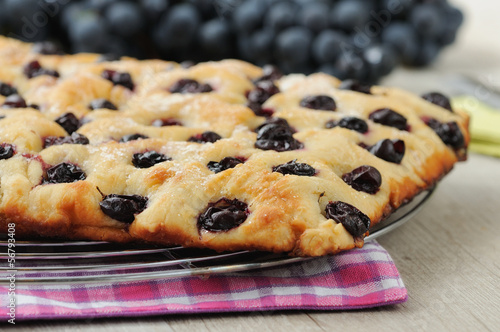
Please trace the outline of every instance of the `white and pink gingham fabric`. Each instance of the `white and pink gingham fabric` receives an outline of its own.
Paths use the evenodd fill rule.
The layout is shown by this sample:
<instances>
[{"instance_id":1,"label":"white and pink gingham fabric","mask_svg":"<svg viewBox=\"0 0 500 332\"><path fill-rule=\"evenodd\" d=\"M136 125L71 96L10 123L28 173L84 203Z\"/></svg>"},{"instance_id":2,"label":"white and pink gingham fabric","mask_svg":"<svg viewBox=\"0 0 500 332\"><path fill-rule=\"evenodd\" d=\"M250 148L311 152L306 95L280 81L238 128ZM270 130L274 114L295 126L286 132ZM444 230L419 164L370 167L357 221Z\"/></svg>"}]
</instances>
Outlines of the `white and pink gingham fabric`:
<instances>
[{"instance_id":1,"label":"white and pink gingham fabric","mask_svg":"<svg viewBox=\"0 0 500 332\"><path fill-rule=\"evenodd\" d=\"M42 319L65 319L109 317L122 317L174 314L190 314L214 312L265 311L278 310L340 310L365 308L400 303L407 300L407 292L389 253L376 242L365 243L364 248L349 251L333 256L320 258L280 267L221 275L213 275L208 278L190 277L139 282L70 285L23 285L19 283L16 290L16 321ZM7 317L8 287L0 286L1 300L0 313L1 317Z\"/></svg>"}]
</instances>

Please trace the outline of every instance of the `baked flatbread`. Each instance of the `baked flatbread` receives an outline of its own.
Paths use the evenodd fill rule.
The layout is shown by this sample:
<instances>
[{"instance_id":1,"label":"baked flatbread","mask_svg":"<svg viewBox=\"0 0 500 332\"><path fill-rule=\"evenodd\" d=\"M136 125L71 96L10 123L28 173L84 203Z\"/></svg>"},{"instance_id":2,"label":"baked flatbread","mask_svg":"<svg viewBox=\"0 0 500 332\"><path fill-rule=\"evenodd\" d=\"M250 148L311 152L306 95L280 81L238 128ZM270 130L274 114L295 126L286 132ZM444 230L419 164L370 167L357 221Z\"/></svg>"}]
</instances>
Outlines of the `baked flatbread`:
<instances>
[{"instance_id":1,"label":"baked flatbread","mask_svg":"<svg viewBox=\"0 0 500 332\"><path fill-rule=\"evenodd\" d=\"M7 233L7 224L16 222L16 238L49 237L127 242L136 241L214 249L220 251L245 249L290 253L294 255L311 256L330 254L362 245L369 228L420 192L432 186L451 170L456 161L465 159L469 140L467 116L459 110L451 110L444 95L432 94L421 97L398 89L364 85L353 81L343 82L324 74L282 76L274 67L260 68L238 60L203 63L187 68L175 63L156 60L143 61L127 58L110 62L95 54L45 55L34 53L33 45L0 37L0 196L0 230Z\"/></svg>"}]
</instances>

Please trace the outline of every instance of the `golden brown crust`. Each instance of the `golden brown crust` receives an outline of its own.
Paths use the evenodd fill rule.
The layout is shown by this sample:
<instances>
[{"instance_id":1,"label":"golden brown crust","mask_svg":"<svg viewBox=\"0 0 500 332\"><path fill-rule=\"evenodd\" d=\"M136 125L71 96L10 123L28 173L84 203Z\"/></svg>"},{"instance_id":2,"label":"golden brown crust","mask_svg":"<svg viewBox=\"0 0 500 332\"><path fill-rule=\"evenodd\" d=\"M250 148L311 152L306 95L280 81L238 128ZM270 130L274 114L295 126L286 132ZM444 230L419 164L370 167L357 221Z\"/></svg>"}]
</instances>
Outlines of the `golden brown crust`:
<instances>
[{"instance_id":1,"label":"golden brown crust","mask_svg":"<svg viewBox=\"0 0 500 332\"><path fill-rule=\"evenodd\" d=\"M308 256L324 255L362 246L362 236L354 236L340 223L326 217L325 209L329 202L341 201L352 205L368 216L373 226L420 192L432 186L451 170L456 161L465 159L469 137L467 116L461 111L450 112L407 92L391 88L373 87L371 95L337 89L341 81L324 74L285 76L275 82L281 91L265 101L263 107L274 111L273 117L285 118L296 131L293 137L303 143L305 148L282 152L260 150L254 146L257 135L254 130L266 120L246 107L248 92L254 88L252 81L262 75L261 68L236 60L206 63L185 69L172 62L127 60L97 63L98 55L48 56L33 54L30 45L0 37L0 81L14 85L29 104L37 104L41 110L0 108L0 144L14 144L17 153L10 158L0 161L0 232L6 232L8 223L16 223L16 239L41 236L121 242L138 241L224 250L254 249ZM241 225L227 231L215 232L199 229L197 219L209 206L223 198L248 203L248 216ZM147 206L131 224L120 222L105 214L99 205L105 194L137 195L149 198ZM49 136L64 136L68 133L53 120L70 111L85 123L76 131L91 140L89 145L67 144L43 147L43 139ZM381 171L382 183L377 193L371 194L355 190L342 180L342 175L361 165L369 165ZM458 152L444 144L437 134L423 122L426 117L443 122L456 122L464 135L465 147ZM401 164L386 162L362 148L387 138L404 140L406 152ZM86 180L70 183L47 184L42 181L49 167L63 162L78 165L86 174ZM379 108L391 108L407 118L410 130L406 131L378 124L368 119L370 113ZM211 93L189 94L169 93L168 88L182 78L209 84L215 89ZM338 106L335 112L308 109L300 106L300 100L308 95L332 96ZM353 116L366 120L370 129L366 134L339 127L325 129L325 122ZM308 164L316 170L315 176L281 175L272 168L292 160ZM147 168L135 168L131 161L134 153L156 151L172 159ZM22 74L23 65L37 59L43 67L58 70L60 78L44 75L29 79ZM102 78L101 73L106 69L130 73L135 85L133 91ZM219 173L212 172L206 164L229 156L244 159L244 163ZM215 131L223 138L214 143L201 144L186 141L191 137L206 131ZM103 109L90 111L88 104L98 98L106 98L118 107L118 111ZM182 126L151 126L156 119L176 119ZM119 143L120 137L140 133L150 138ZM6 97L0 96L1 105Z\"/></svg>"}]
</instances>

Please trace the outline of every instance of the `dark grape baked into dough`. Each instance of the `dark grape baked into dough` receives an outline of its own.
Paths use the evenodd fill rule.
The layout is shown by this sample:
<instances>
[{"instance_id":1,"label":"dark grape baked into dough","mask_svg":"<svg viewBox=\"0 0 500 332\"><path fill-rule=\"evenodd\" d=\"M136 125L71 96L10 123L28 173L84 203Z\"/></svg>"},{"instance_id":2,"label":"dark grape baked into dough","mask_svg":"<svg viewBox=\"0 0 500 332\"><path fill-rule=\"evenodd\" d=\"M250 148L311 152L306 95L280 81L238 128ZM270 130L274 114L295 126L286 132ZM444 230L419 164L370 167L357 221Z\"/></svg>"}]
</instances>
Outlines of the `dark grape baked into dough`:
<instances>
[{"instance_id":1,"label":"dark grape baked into dough","mask_svg":"<svg viewBox=\"0 0 500 332\"><path fill-rule=\"evenodd\" d=\"M172 62L127 60L105 61L95 54L61 55L42 55L34 52L32 45L0 37L0 232L6 232L8 223L16 223L16 239L43 237L153 243L205 248L221 251L246 249L289 253L293 255L318 256L362 246L368 229L421 191L432 186L460 160L464 160L469 139L467 115L449 107L445 96L434 94L421 97L398 89L364 85L358 82L343 82L324 74L283 76L273 67L260 68L237 60L204 63L187 67Z\"/></svg>"}]
</instances>

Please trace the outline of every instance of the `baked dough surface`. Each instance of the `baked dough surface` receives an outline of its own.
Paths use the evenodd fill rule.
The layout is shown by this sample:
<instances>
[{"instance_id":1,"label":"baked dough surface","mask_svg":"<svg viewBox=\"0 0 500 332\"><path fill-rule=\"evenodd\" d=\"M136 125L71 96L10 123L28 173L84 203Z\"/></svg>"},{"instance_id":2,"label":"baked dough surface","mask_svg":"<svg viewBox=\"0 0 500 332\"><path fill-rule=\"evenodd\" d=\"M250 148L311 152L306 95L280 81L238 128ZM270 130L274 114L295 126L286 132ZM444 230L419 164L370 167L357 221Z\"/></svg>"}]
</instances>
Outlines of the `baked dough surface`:
<instances>
[{"instance_id":1,"label":"baked dough surface","mask_svg":"<svg viewBox=\"0 0 500 332\"><path fill-rule=\"evenodd\" d=\"M272 117L286 119L293 132L293 138L302 144L301 148L281 152L256 148L257 128L266 122L266 117L256 115L247 105L247 96L255 87L254 81L263 75L262 69L238 60L202 63L186 69L173 62L128 60L99 62L99 56L92 54L65 55L42 55L32 52L32 45L0 37L0 81L15 88L28 104L40 108L0 108L0 144L4 147L11 145L16 153L0 162L0 232L7 232L7 224L16 222L16 238L49 237L114 241L120 242L143 241L214 249L220 251L241 249L286 252L296 255L311 256L330 254L362 245L364 234L357 234L325 212L331 202L343 202L355 207L375 224L420 192L432 186L451 170L458 160L464 159L469 138L467 116L458 110L451 112L410 93L398 89L373 86L370 94L339 89L340 81L325 74L283 76L273 82L280 91L266 100L262 108L272 111ZM241 201L247 205L244 220L230 229L214 231L200 226L200 219L209 207L224 199ZM105 195L137 195L148 199L143 211L133 214L133 222L123 222L105 213L101 206ZM360 192L343 180L343 175L363 165L370 165L381 174L381 185L375 193ZM64 137L70 134L54 120L72 112L82 123L76 132L88 138L90 144L62 144L43 147L47 137ZM366 149L384 139L401 139L405 145L404 157L399 164L381 159ZM465 142L459 149L448 146L424 121L430 118L445 123L456 122ZM47 170L62 163L76 165L85 173L85 179L67 183L48 183ZM374 110L388 108L407 118L408 130L402 130L372 121L369 116ZM196 93L172 93L168 90L181 79L192 79L211 86L212 92ZM336 109L332 111L310 109L299 105L306 96L328 95L335 101ZM369 128L366 133L340 127L326 128L326 123L346 117L364 119ZM314 175L301 176L273 171L275 167L294 160L314 168ZM136 167L132 161L134 155L154 151L169 158L146 168ZM104 70L130 73L134 86L132 90L101 77ZM58 71L59 77L40 75L29 79L23 72L26 64L38 60L42 67ZM226 157L235 157L244 162L217 173L206 166L211 162L218 162ZM195 143L189 139L209 130L223 137L213 143ZM89 109L89 104L100 97L110 101L118 109ZM154 126L154 120L173 120L182 125ZM141 134L148 138L119 142L123 136ZM0 106L7 97L0 95Z\"/></svg>"}]
</instances>

